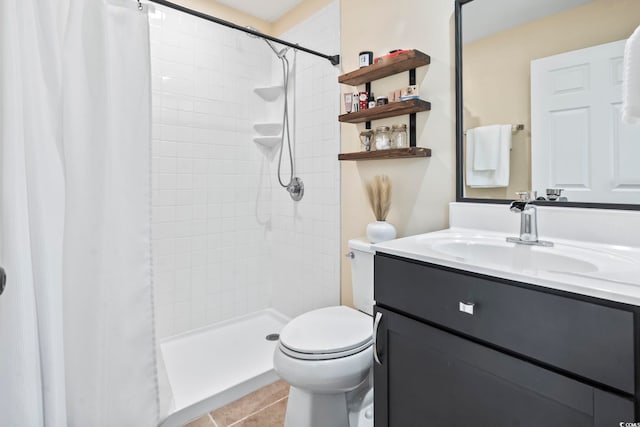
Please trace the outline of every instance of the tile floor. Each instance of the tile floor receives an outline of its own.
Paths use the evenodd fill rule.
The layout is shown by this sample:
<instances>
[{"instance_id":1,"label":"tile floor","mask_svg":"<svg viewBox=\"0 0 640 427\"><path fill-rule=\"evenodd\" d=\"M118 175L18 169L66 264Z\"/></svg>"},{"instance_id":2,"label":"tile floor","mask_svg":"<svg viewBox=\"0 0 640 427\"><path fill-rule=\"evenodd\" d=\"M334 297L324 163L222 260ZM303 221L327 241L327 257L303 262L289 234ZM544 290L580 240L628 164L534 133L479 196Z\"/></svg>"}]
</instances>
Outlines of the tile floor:
<instances>
[{"instance_id":1,"label":"tile floor","mask_svg":"<svg viewBox=\"0 0 640 427\"><path fill-rule=\"evenodd\" d=\"M262 388L246 396L185 425L184 427L282 427L284 423L287 400L289 392L289 385L281 380Z\"/></svg>"}]
</instances>

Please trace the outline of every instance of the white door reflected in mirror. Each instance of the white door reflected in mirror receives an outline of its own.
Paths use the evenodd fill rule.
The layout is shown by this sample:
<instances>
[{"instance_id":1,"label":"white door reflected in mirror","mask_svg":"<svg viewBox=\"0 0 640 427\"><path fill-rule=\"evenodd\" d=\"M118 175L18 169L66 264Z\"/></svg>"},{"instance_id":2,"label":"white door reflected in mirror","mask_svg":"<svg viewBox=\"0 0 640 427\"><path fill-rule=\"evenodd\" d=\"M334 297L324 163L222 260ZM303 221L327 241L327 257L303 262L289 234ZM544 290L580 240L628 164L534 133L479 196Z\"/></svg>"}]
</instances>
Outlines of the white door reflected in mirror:
<instances>
[{"instance_id":1,"label":"white door reflected in mirror","mask_svg":"<svg viewBox=\"0 0 640 427\"><path fill-rule=\"evenodd\" d=\"M640 203L640 126L634 126L623 123L621 118L623 53L626 39L538 59L531 62L531 121L532 188L543 194L546 188L563 188L569 201L584 202L595 201L611 203Z\"/></svg>"}]
</instances>

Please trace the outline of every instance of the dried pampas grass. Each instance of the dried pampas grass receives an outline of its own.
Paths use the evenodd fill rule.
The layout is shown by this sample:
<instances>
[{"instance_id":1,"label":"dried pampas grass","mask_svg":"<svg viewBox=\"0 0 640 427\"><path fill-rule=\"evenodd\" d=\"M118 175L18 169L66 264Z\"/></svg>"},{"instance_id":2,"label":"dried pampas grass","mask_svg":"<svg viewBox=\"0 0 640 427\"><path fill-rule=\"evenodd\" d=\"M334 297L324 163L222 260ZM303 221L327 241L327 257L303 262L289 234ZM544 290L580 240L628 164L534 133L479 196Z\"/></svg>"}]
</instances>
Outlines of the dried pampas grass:
<instances>
[{"instance_id":1,"label":"dried pampas grass","mask_svg":"<svg viewBox=\"0 0 640 427\"><path fill-rule=\"evenodd\" d=\"M368 198L375 217L377 221L385 221L390 209L391 201L391 182L387 175L379 175L374 177L373 182L368 182L366 186Z\"/></svg>"}]
</instances>

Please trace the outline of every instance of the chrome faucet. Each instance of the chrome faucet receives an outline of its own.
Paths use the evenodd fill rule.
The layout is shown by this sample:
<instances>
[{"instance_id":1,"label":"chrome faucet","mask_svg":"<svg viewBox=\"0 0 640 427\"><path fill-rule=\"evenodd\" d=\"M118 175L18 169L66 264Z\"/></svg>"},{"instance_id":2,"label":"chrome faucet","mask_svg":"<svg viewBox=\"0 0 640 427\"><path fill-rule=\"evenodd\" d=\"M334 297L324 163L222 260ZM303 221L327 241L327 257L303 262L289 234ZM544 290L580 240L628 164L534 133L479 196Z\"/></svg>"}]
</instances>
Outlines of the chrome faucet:
<instances>
[{"instance_id":1,"label":"chrome faucet","mask_svg":"<svg viewBox=\"0 0 640 427\"><path fill-rule=\"evenodd\" d=\"M506 241L519 244L544 246L548 247L553 246L552 242L538 240L537 213L537 209L535 205L530 203L536 200L536 194L535 190L530 192L519 192L515 193L519 196L519 200L511 202L510 211L512 212L521 214L520 235L518 238L514 237L507 237Z\"/></svg>"}]
</instances>

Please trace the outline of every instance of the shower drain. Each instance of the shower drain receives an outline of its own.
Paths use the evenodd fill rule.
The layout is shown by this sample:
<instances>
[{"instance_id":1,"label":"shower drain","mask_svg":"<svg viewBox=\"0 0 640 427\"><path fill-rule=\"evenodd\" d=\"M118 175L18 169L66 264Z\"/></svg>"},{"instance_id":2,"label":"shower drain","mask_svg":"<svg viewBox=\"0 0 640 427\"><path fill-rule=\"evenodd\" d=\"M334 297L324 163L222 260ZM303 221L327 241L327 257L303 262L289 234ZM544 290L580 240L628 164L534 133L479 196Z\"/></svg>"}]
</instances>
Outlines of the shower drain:
<instances>
[{"instance_id":1,"label":"shower drain","mask_svg":"<svg viewBox=\"0 0 640 427\"><path fill-rule=\"evenodd\" d=\"M277 341L279 338L279 334L275 333L265 336L267 337L264 338L268 341Z\"/></svg>"}]
</instances>

